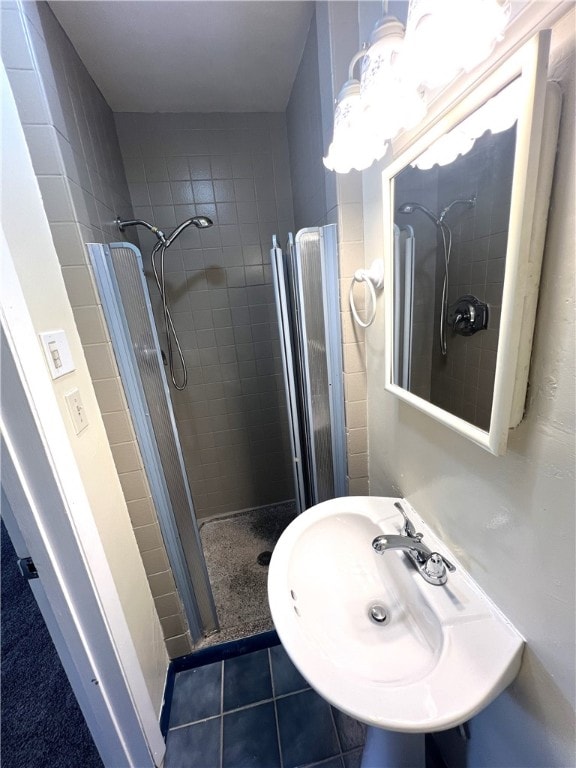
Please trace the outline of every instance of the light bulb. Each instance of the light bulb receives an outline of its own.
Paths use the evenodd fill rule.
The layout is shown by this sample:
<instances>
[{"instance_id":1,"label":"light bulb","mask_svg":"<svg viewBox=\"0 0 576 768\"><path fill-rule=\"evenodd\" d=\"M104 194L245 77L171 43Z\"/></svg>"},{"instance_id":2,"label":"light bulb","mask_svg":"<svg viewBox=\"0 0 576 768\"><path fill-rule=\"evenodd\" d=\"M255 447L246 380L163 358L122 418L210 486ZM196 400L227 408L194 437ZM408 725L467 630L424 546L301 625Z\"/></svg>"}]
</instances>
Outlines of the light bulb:
<instances>
[{"instance_id":1,"label":"light bulb","mask_svg":"<svg viewBox=\"0 0 576 768\"><path fill-rule=\"evenodd\" d=\"M406 77L416 85L424 85L431 90L446 85L461 71L470 71L489 56L496 42L502 35L510 14L510 0L410 0L406 37L408 53L406 60Z\"/></svg>"}]
</instances>

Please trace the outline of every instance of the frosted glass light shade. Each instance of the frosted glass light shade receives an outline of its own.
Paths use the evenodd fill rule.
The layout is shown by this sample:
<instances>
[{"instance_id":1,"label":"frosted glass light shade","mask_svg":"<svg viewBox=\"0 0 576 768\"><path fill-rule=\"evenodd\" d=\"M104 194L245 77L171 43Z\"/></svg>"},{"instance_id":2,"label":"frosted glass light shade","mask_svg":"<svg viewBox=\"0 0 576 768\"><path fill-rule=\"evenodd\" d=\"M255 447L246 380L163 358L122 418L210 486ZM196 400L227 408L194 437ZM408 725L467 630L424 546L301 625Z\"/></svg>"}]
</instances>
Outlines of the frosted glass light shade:
<instances>
[{"instance_id":1,"label":"frosted glass light shade","mask_svg":"<svg viewBox=\"0 0 576 768\"><path fill-rule=\"evenodd\" d=\"M406 34L407 55L405 59L407 67L406 77L416 85L423 85L431 89L445 85L461 71L470 71L489 55L503 32L510 14L510 0L410 0Z\"/></svg>"},{"instance_id":2,"label":"frosted glass light shade","mask_svg":"<svg viewBox=\"0 0 576 768\"><path fill-rule=\"evenodd\" d=\"M360 86L360 96L364 111L364 117L372 132L386 139L392 138L398 134L402 127L403 120L399 106L400 102L405 96L404 87L399 76L398 63L404 43L404 29L401 23L393 17L385 17L375 28L372 34L370 46L363 59Z\"/></svg>"},{"instance_id":3,"label":"frosted glass light shade","mask_svg":"<svg viewBox=\"0 0 576 768\"><path fill-rule=\"evenodd\" d=\"M386 152L387 144L370 131L365 119L364 111L360 96L360 83L356 80L349 80L343 87L339 95L335 112L333 139L326 157L322 160L326 168L341 173L347 173L352 169L363 170L369 167L375 160L379 160Z\"/></svg>"}]
</instances>

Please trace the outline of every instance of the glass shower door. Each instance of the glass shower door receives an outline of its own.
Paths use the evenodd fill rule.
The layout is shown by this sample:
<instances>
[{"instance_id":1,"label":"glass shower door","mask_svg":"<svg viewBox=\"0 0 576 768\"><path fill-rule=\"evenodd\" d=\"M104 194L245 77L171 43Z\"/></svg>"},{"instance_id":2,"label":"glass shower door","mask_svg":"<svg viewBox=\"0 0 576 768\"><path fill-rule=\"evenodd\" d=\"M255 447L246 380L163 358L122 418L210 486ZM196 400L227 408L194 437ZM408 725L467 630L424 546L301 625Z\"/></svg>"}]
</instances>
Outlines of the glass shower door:
<instances>
[{"instance_id":1,"label":"glass shower door","mask_svg":"<svg viewBox=\"0 0 576 768\"><path fill-rule=\"evenodd\" d=\"M271 252L279 321L282 339L283 365L293 448L295 480L301 511L319 502L346 494L346 457L341 328L340 320L338 258L336 225L301 229L293 239L291 234L285 254L274 240Z\"/></svg>"},{"instance_id":2,"label":"glass shower door","mask_svg":"<svg viewBox=\"0 0 576 768\"><path fill-rule=\"evenodd\" d=\"M186 474L177 430L140 253L136 247L128 243L116 243L109 245L87 244L109 330L135 429L169 559L180 596L184 605L192 637L196 641L218 629L218 621L202 548L191 494Z\"/></svg>"}]
</instances>

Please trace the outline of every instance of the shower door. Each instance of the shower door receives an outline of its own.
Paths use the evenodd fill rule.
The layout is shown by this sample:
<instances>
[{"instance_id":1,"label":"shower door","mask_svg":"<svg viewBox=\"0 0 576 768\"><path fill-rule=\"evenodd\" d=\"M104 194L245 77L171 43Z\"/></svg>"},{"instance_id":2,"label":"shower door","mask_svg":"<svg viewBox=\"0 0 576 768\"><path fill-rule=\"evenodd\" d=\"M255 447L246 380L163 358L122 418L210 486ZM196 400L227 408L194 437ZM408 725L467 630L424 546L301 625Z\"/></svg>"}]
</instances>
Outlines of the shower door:
<instances>
[{"instance_id":1,"label":"shower door","mask_svg":"<svg viewBox=\"0 0 576 768\"><path fill-rule=\"evenodd\" d=\"M194 641L218 629L218 622L199 534L163 364L140 252L136 247L128 243L114 243L110 245L88 244L88 249L114 350L170 563Z\"/></svg>"},{"instance_id":2,"label":"shower door","mask_svg":"<svg viewBox=\"0 0 576 768\"><path fill-rule=\"evenodd\" d=\"M346 494L346 451L339 298L339 280L336 224L300 230L294 239L290 234L285 254L274 239L271 253L279 323L282 341L282 353L292 447L297 506L299 512L319 502Z\"/></svg>"}]
</instances>

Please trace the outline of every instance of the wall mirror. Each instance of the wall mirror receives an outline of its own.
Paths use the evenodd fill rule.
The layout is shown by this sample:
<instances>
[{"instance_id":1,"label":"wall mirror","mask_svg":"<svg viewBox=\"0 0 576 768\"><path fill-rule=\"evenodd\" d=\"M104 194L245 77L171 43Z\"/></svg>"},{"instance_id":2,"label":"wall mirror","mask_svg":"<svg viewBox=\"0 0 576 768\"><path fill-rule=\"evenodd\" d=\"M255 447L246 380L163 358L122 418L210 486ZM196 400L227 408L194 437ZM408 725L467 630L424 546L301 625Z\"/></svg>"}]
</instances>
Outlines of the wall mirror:
<instances>
[{"instance_id":1,"label":"wall mirror","mask_svg":"<svg viewBox=\"0 0 576 768\"><path fill-rule=\"evenodd\" d=\"M383 174L383 202L385 255L386 359L385 389L497 455L505 452L509 429L520 423L524 409L538 286L559 119L560 99L558 87L546 81L550 31L544 31L501 64L452 105L436 123L395 157Z\"/></svg>"}]
</instances>

